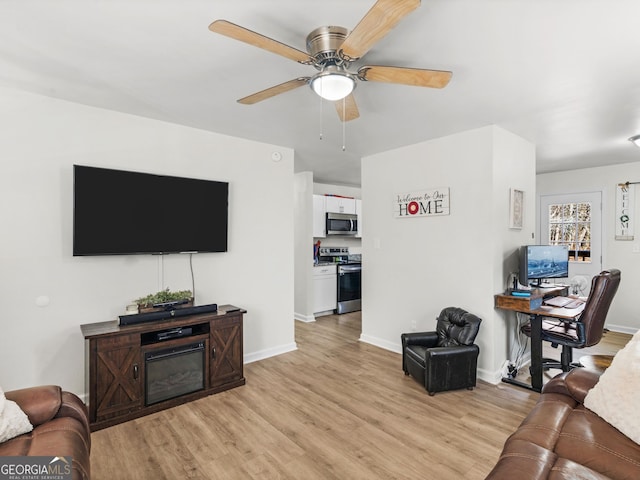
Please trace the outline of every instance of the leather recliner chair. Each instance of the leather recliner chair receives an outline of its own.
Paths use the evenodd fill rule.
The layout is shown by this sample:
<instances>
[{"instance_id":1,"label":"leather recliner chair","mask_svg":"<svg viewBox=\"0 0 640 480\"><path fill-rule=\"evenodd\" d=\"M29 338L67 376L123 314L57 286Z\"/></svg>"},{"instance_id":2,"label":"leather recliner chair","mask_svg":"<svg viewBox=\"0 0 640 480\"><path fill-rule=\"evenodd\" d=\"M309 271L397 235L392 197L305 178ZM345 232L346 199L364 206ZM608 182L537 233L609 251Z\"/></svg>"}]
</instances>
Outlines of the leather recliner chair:
<instances>
[{"instance_id":1,"label":"leather recliner chair","mask_svg":"<svg viewBox=\"0 0 640 480\"><path fill-rule=\"evenodd\" d=\"M87 409L83 402L73 393L63 391L59 386L40 386L5 392L6 398L17 403L34 427L32 431L0 443L0 457L26 456L53 457L72 457L71 472L72 480L88 480L90 476L90 454L91 440Z\"/></svg>"},{"instance_id":2,"label":"leather recliner chair","mask_svg":"<svg viewBox=\"0 0 640 480\"><path fill-rule=\"evenodd\" d=\"M448 307L443 309L437 319L436 332L406 333L401 335L403 359L403 371L424 385L430 396L437 392L465 388L472 390L476 386L477 370L477 360L479 353L479 348L474 342L479 330L481 319L463 309L455 307Z\"/></svg>"}]
</instances>

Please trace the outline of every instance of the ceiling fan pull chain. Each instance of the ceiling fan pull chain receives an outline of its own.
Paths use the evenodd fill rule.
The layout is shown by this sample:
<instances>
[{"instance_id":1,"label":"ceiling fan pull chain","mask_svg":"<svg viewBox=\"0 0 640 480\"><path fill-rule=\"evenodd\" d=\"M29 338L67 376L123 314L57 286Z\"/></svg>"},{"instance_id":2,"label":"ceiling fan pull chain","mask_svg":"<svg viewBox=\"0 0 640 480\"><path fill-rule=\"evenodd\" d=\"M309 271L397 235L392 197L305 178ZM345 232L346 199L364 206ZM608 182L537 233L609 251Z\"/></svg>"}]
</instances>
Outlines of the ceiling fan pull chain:
<instances>
[{"instance_id":1,"label":"ceiling fan pull chain","mask_svg":"<svg viewBox=\"0 0 640 480\"><path fill-rule=\"evenodd\" d=\"M320 132L319 139L322 140L323 138L323 98L320 96L319 95L320 101Z\"/></svg>"},{"instance_id":2,"label":"ceiling fan pull chain","mask_svg":"<svg viewBox=\"0 0 640 480\"><path fill-rule=\"evenodd\" d=\"M346 151L346 97L343 97L342 102L343 114L342 116L344 120L342 122L342 133L343 138L342 151Z\"/></svg>"}]
</instances>

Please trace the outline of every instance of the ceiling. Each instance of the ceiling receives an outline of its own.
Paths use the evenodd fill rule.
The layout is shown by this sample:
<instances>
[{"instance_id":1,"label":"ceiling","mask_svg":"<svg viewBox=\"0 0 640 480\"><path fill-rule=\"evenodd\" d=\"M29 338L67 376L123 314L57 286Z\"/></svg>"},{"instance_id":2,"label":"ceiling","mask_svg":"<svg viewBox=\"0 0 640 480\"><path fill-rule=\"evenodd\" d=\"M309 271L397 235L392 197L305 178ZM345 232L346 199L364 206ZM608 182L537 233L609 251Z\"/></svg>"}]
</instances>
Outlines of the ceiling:
<instances>
[{"instance_id":1,"label":"ceiling","mask_svg":"<svg viewBox=\"0 0 640 480\"><path fill-rule=\"evenodd\" d=\"M640 153L627 139L640 131L640 63L634 57L640 50L640 1L630 0L426 0L349 70L366 63L453 71L452 81L443 90L360 81L354 93L361 117L343 125L331 104L324 102L305 86L252 105L241 105L235 100L297 77L312 75L314 68L208 31L211 21L225 19L304 51L306 35L320 25L339 25L352 29L373 4L375 0L40 0L4 0L0 2L0 86L12 87L84 104L293 148L296 171L313 171L315 182L360 185L360 157L494 123L536 144L538 173L638 161Z\"/></svg>"}]
</instances>

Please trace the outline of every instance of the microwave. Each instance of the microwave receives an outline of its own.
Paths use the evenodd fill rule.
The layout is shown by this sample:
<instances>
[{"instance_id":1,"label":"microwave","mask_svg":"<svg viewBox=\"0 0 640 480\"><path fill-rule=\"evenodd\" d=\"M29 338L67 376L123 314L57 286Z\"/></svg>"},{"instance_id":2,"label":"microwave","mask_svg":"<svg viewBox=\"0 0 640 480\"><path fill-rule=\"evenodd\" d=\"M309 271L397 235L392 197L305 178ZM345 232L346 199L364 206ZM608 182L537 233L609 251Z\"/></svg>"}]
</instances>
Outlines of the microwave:
<instances>
[{"instance_id":1,"label":"microwave","mask_svg":"<svg viewBox=\"0 0 640 480\"><path fill-rule=\"evenodd\" d=\"M348 214L328 212L326 214L326 231L327 235L357 235L357 215L353 214Z\"/></svg>"}]
</instances>

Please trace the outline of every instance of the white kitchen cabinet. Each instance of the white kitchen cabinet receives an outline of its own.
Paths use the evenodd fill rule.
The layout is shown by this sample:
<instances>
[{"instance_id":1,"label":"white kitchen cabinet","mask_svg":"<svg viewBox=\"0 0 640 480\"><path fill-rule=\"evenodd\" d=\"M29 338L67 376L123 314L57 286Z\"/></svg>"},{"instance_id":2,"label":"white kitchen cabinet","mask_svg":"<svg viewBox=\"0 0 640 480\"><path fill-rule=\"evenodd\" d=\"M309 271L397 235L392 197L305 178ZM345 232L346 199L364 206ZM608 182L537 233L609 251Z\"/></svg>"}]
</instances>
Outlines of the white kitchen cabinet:
<instances>
[{"instance_id":1,"label":"white kitchen cabinet","mask_svg":"<svg viewBox=\"0 0 640 480\"><path fill-rule=\"evenodd\" d=\"M326 237L326 218L325 195L313 195L313 237L318 239L318 237L322 238Z\"/></svg>"},{"instance_id":2,"label":"white kitchen cabinet","mask_svg":"<svg viewBox=\"0 0 640 480\"><path fill-rule=\"evenodd\" d=\"M362 202L359 198L355 200L356 205L357 225L357 231L356 238L361 238L362 234L361 235L362 229Z\"/></svg>"},{"instance_id":3,"label":"white kitchen cabinet","mask_svg":"<svg viewBox=\"0 0 640 480\"><path fill-rule=\"evenodd\" d=\"M325 196L326 206L326 212L339 213L352 214L356 214L356 202L354 198L350 198L331 196Z\"/></svg>"},{"instance_id":4,"label":"white kitchen cabinet","mask_svg":"<svg viewBox=\"0 0 640 480\"><path fill-rule=\"evenodd\" d=\"M328 314L333 313L337 306L337 269L336 265L322 265L313 267L313 272L314 314L319 314L324 313Z\"/></svg>"}]
</instances>

